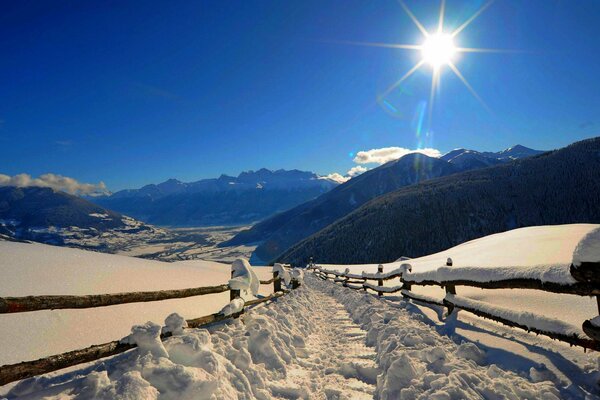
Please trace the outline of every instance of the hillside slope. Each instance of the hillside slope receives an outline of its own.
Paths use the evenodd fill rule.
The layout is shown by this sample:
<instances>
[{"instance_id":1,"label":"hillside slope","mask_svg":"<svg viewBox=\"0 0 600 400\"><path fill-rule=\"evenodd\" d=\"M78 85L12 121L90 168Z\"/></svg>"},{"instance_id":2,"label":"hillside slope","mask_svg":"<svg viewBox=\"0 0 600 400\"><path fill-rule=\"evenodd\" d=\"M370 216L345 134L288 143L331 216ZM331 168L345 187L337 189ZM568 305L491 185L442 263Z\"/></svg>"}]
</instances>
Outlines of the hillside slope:
<instances>
[{"instance_id":1,"label":"hillside slope","mask_svg":"<svg viewBox=\"0 0 600 400\"><path fill-rule=\"evenodd\" d=\"M471 239L519 227L583 222L588 223L600 223L600 137L574 143L562 149L484 169L471 171L433 180L392 192L375 199L312 236L288 249L278 260L296 264L305 263L312 255L318 262L339 263L388 262L406 256L415 257L442 250Z\"/></svg>"},{"instance_id":2,"label":"hillside slope","mask_svg":"<svg viewBox=\"0 0 600 400\"><path fill-rule=\"evenodd\" d=\"M249 230L241 232L231 240L221 245L226 246L265 241L255 249L254 257L269 262L290 246L325 227L370 200L393 190L429 179L459 172L460 170L452 164L440 159L432 158L420 153L413 153L369 171L348 181L314 200L303 204L258 223Z\"/></svg>"},{"instance_id":3,"label":"hillside slope","mask_svg":"<svg viewBox=\"0 0 600 400\"><path fill-rule=\"evenodd\" d=\"M121 243L128 242L132 237L149 239L162 234L160 230L129 217L94 204L80 197L49 188L39 187L11 187L0 187L0 235L19 240L30 240L50 244L85 248L103 251L113 250Z\"/></svg>"}]
</instances>

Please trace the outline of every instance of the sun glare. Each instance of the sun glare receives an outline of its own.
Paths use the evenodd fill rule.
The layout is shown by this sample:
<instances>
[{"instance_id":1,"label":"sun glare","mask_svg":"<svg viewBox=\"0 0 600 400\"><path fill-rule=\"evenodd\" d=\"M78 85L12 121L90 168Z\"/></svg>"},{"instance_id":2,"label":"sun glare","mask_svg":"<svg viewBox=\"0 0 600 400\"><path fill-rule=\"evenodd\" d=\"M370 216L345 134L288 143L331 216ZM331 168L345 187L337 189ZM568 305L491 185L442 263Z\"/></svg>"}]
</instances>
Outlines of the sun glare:
<instances>
[{"instance_id":1,"label":"sun glare","mask_svg":"<svg viewBox=\"0 0 600 400\"><path fill-rule=\"evenodd\" d=\"M431 130L431 118L435 94L441 83L442 67L448 67L460 80L474 97L490 112L489 108L459 70L456 64L457 54L479 52L483 53L500 52L513 52L506 49L470 48L456 46L454 39L491 5L495 0L490 0L482 6L464 22L449 33L445 33L444 21L445 7L446 0L441 0L437 26L435 30L428 31L415 16L402 0L398 0L403 9L419 30L425 39L421 44L386 43L378 42L374 43L364 42L342 42L344 43L365 46L383 47L416 51L421 52L421 59L407 72L380 95L379 99L384 99L396 89L414 73L426 64L431 67L432 81L428 104L428 125Z\"/></svg>"},{"instance_id":2,"label":"sun glare","mask_svg":"<svg viewBox=\"0 0 600 400\"><path fill-rule=\"evenodd\" d=\"M430 65L435 69L439 69L441 67L451 63L456 53L456 49L451 34L446 34L436 33L427 37L421 48L422 57L424 61Z\"/></svg>"}]
</instances>

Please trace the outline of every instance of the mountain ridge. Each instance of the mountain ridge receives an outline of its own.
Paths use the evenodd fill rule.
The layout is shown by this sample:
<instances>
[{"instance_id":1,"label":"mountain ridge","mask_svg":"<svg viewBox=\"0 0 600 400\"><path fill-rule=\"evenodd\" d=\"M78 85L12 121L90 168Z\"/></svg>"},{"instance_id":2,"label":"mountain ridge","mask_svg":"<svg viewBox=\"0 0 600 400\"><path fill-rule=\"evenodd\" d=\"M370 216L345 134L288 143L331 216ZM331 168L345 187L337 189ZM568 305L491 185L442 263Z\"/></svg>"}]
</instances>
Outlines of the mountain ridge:
<instances>
[{"instance_id":1,"label":"mountain ridge","mask_svg":"<svg viewBox=\"0 0 600 400\"><path fill-rule=\"evenodd\" d=\"M410 153L398 159L391 161L351 179L313 201L305 203L280 214L275 215L260 222L248 230L241 232L221 246L259 243L253 255L253 263L270 262L289 247L332 223L366 202L374 198L399 188L415 184L425 180L453 174L467 170L492 166L506 162L493 157L511 149L507 149L487 156L480 152L464 149L456 149L438 158L430 157L421 153ZM521 154L539 154L541 151L520 147Z\"/></svg>"},{"instance_id":2,"label":"mountain ridge","mask_svg":"<svg viewBox=\"0 0 600 400\"><path fill-rule=\"evenodd\" d=\"M313 256L317 262L349 264L368 262L386 262L395 260L402 256L415 257L440 251L466 241L494 233L525 226L573 223L600 223L600 138L593 138L570 145L564 148L490 167L438 178L400 189L374 199L337 221L286 250L276 260L301 264Z\"/></svg>"}]
</instances>

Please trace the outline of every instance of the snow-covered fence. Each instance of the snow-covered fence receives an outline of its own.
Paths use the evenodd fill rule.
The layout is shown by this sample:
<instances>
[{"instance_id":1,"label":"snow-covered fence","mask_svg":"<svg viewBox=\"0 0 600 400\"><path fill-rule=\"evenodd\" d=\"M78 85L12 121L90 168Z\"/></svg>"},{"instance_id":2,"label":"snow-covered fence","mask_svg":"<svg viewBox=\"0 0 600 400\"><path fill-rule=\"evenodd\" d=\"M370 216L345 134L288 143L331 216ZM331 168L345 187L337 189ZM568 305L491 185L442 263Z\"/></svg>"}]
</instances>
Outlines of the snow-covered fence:
<instances>
[{"instance_id":1,"label":"snow-covered fence","mask_svg":"<svg viewBox=\"0 0 600 400\"><path fill-rule=\"evenodd\" d=\"M294 271L290 274L288 265L280 265L273 268L273 278L268 280L259 280L246 260L236 260L232 266L232 278L228 284L188 289L77 296L35 296L0 298L0 313L16 313L42 310L84 308L90 308L137 302L147 302L226 292L230 291L230 302L219 312L193 319L181 320L186 328L195 328L242 316L246 308L273 300L290 292L282 287L282 280L292 289L298 288L302 279L297 276L291 277ZM122 353L138 346L125 340L117 340L32 361L23 362L16 364L0 366L0 386L13 382ZM248 290L256 295L259 284L266 285L273 284L274 292L267 296L244 301L240 296L242 290ZM172 336L171 330L166 329L160 334L161 341Z\"/></svg>"},{"instance_id":2,"label":"snow-covered fence","mask_svg":"<svg viewBox=\"0 0 600 400\"><path fill-rule=\"evenodd\" d=\"M579 252L579 257L577 249L565 279L546 280L547 274L558 274L554 267L540 268L501 267L497 268L453 267L453 261L449 257L445 266L432 271L413 273L411 265L404 262L397 268L387 272L383 272L383 266L379 264L377 273L351 274L348 269L344 272L322 268L317 265L311 266L311 271L321 279L341 283L345 287L357 290L374 290L380 297L385 293L392 293L400 291L404 298L429 305L446 306L449 315L456 309L464 310L484 318L488 318L509 326L519 328L588 349L600 351L600 316L584 322L582 328L584 335L577 329L556 319L525 312L520 312L457 296L456 286L467 286L485 289L533 289L555 293L563 293L584 296L596 296L600 312L600 252ZM414 293L410 289L415 285L425 286L434 285L445 288L446 295L442 300ZM395 286L383 286L384 281L399 278L401 285ZM600 235L592 241L594 246L600 247ZM376 285L368 281L377 281Z\"/></svg>"}]
</instances>

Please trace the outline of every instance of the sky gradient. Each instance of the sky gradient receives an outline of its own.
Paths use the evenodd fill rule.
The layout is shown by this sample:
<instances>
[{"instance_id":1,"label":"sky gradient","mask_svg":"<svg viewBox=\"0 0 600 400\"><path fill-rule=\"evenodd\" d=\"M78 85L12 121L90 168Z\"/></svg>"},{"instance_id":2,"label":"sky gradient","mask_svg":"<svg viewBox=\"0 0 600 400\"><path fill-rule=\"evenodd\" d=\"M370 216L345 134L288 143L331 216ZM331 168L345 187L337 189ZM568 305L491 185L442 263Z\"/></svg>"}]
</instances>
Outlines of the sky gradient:
<instances>
[{"instance_id":1,"label":"sky gradient","mask_svg":"<svg viewBox=\"0 0 600 400\"><path fill-rule=\"evenodd\" d=\"M397 1L323 0L285 1L269 0L169 2L87 1L54 1L3 2L0 14L0 146L2 153L0 175L57 173L85 182L104 181L111 190L136 187L173 177L187 181L265 167L310 170L321 174L342 173L357 165L352 161L358 151L390 147L439 149L442 153L461 146L484 151L499 150L518 143L538 149L554 149L599 133L600 72L600 2L592 0L569 2L565 0L497 0L456 38L459 46L520 50L512 53L464 54L455 64L490 109L486 110L450 71L443 71L429 126L418 126L429 97L430 70L419 71L383 100L377 98L417 62L421 55L415 51L347 45L341 41L422 43L422 36ZM447 1L446 24L449 30L468 19L484 1ZM426 28L437 24L439 1L405 1Z\"/></svg>"}]
</instances>

